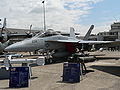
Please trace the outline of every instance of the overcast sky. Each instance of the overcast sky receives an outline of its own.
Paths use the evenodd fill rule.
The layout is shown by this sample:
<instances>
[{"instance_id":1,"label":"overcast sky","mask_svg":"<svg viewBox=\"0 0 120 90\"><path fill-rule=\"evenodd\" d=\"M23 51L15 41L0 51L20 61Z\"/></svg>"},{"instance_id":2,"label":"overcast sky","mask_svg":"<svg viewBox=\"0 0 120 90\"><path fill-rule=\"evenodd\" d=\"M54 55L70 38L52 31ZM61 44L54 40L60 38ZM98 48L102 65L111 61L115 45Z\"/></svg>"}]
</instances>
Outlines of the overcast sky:
<instances>
[{"instance_id":1,"label":"overcast sky","mask_svg":"<svg viewBox=\"0 0 120 90\"><path fill-rule=\"evenodd\" d=\"M60 31L69 32L70 27L74 27L76 31L76 32L80 32L81 35L84 35L87 31L91 24L94 24L95 26L95 30L94 28L93 33L103 32L104 31L108 31L110 28L110 24L117 20L118 22L120 19L120 0L45 0L46 19L46 23L47 29L53 29L57 31L60 30ZM32 23L33 27L31 28L36 29L43 29L43 5L42 1L44 0L0 0L0 17L3 21L3 18L7 18L7 27L14 28L20 28L29 29L29 28Z\"/></svg>"}]
</instances>

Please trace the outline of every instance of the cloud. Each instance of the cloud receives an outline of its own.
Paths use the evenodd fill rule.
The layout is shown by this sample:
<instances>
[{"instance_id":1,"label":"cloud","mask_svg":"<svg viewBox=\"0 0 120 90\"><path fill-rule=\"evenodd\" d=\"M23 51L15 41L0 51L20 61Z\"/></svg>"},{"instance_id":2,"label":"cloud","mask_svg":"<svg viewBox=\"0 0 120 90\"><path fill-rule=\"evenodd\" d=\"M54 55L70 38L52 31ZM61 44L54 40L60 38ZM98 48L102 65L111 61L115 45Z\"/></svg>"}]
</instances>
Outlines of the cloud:
<instances>
[{"instance_id":1,"label":"cloud","mask_svg":"<svg viewBox=\"0 0 120 90\"><path fill-rule=\"evenodd\" d=\"M85 28L87 32L87 29L89 26L80 25L78 22L84 15L88 15L91 9L93 8L92 5L99 2L104 1L102 0L45 0L46 19L46 21L47 28L53 28L55 30L59 30L63 31L68 32L70 27L75 27L75 28L78 32L81 29L81 33L84 34L85 34L84 30ZM29 25L33 24L33 27L42 28L43 26L43 7L42 0L0 0L0 8L1 13L0 16L2 18L6 17L8 21L8 26L6 27L23 28L29 28ZM82 29L80 28L84 28Z\"/></svg>"}]
</instances>

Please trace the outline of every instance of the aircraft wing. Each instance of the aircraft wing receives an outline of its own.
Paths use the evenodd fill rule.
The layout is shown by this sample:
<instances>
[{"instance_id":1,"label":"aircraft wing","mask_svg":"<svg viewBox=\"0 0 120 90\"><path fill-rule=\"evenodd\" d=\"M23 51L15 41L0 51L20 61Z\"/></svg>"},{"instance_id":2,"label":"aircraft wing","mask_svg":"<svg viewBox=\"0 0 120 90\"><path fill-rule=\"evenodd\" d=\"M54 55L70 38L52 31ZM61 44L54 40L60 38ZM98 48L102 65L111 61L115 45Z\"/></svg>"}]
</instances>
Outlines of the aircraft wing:
<instances>
[{"instance_id":1,"label":"aircraft wing","mask_svg":"<svg viewBox=\"0 0 120 90\"><path fill-rule=\"evenodd\" d=\"M73 43L86 44L104 44L111 43L115 43L115 41L88 41L82 40L73 39L69 40L51 40L47 42L54 42L67 43Z\"/></svg>"},{"instance_id":2,"label":"aircraft wing","mask_svg":"<svg viewBox=\"0 0 120 90\"><path fill-rule=\"evenodd\" d=\"M54 42L67 43L77 43L81 40L78 40L74 39L76 40L72 39L70 40L49 40L46 42Z\"/></svg>"},{"instance_id":3,"label":"aircraft wing","mask_svg":"<svg viewBox=\"0 0 120 90\"><path fill-rule=\"evenodd\" d=\"M77 43L84 44L102 44L113 43L115 41L80 41Z\"/></svg>"}]
</instances>

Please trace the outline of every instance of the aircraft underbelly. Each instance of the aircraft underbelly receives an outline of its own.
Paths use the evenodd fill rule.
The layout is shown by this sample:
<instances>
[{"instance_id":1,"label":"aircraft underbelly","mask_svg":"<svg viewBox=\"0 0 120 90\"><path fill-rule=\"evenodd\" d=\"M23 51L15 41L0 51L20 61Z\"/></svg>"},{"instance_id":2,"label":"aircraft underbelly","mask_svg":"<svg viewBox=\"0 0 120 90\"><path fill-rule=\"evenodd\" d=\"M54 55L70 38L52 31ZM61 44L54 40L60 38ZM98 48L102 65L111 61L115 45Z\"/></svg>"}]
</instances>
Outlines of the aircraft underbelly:
<instances>
[{"instance_id":1,"label":"aircraft underbelly","mask_svg":"<svg viewBox=\"0 0 120 90\"><path fill-rule=\"evenodd\" d=\"M68 52L70 53L74 53L76 50L76 49L75 45L71 43L67 43L66 46Z\"/></svg>"},{"instance_id":2,"label":"aircraft underbelly","mask_svg":"<svg viewBox=\"0 0 120 90\"><path fill-rule=\"evenodd\" d=\"M66 58L67 57L76 51L76 48L74 44L68 43L63 43L53 42L55 43L51 42L47 42L45 43L46 49L53 50L55 50L55 52L52 56L56 58L62 57Z\"/></svg>"}]
</instances>

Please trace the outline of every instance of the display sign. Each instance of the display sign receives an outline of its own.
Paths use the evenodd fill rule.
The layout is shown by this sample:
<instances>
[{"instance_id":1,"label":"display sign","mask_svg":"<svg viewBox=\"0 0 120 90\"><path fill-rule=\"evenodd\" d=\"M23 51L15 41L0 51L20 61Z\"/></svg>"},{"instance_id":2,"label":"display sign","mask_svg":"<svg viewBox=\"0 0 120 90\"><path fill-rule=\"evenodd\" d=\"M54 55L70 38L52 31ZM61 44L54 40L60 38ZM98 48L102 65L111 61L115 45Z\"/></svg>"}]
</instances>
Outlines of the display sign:
<instances>
[{"instance_id":1,"label":"display sign","mask_svg":"<svg viewBox=\"0 0 120 90\"><path fill-rule=\"evenodd\" d=\"M76 82L80 82L80 63L64 63L63 68L63 80L64 82L75 83Z\"/></svg>"},{"instance_id":2,"label":"display sign","mask_svg":"<svg viewBox=\"0 0 120 90\"><path fill-rule=\"evenodd\" d=\"M10 67L10 72L9 85L10 88L15 88L28 87L29 85L29 67Z\"/></svg>"}]
</instances>

